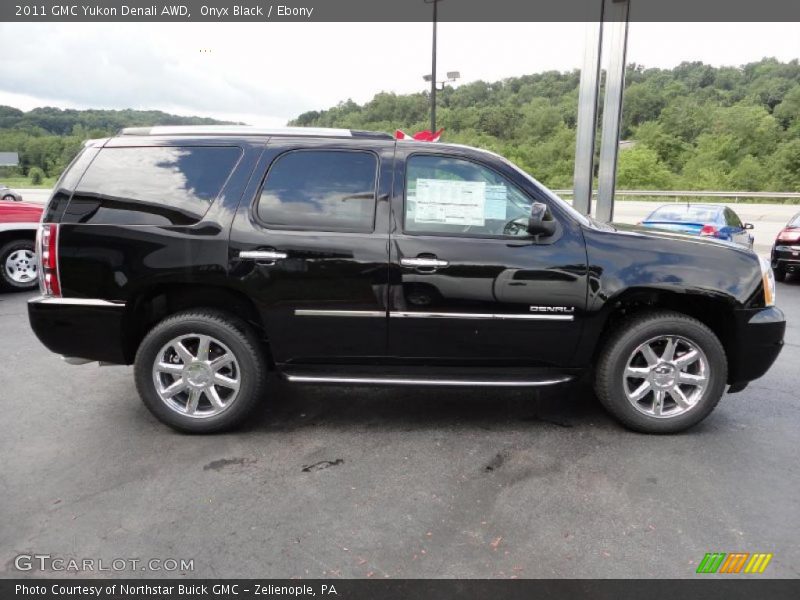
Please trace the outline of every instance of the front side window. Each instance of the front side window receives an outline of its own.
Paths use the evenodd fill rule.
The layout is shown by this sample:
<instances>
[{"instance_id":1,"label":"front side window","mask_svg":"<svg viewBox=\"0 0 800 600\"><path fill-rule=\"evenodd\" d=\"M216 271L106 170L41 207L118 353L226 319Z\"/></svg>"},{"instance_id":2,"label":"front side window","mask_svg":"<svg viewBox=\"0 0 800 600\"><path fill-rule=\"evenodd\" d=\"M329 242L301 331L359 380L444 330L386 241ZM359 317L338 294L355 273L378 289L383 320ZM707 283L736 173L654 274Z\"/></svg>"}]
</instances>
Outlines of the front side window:
<instances>
[{"instance_id":1,"label":"front side window","mask_svg":"<svg viewBox=\"0 0 800 600\"><path fill-rule=\"evenodd\" d=\"M423 233L471 235L487 237L504 236L526 236L528 219L532 200L503 177L490 169L468 160L432 155L413 155L407 160L406 182L405 231L412 233Z\"/></svg>"},{"instance_id":2,"label":"front side window","mask_svg":"<svg viewBox=\"0 0 800 600\"><path fill-rule=\"evenodd\" d=\"M726 208L725 211L727 225L738 228L742 228L743 225L740 219L736 213L730 209Z\"/></svg>"},{"instance_id":3,"label":"front side window","mask_svg":"<svg viewBox=\"0 0 800 600\"><path fill-rule=\"evenodd\" d=\"M374 228L378 160L374 153L363 151L329 150L297 150L285 154L277 158L268 172L257 206L257 215L268 227L323 231L371 232Z\"/></svg>"}]
</instances>

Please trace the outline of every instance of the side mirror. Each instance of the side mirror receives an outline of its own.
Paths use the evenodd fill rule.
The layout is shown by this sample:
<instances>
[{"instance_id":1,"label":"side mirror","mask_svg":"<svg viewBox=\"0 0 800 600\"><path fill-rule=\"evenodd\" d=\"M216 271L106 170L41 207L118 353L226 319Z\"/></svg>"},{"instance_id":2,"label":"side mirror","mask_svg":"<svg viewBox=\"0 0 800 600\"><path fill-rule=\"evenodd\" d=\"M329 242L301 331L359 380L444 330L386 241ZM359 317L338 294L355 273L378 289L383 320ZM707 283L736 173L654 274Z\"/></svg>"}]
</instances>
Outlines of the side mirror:
<instances>
[{"instance_id":1,"label":"side mirror","mask_svg":"<svg viewBox=\"0 0 800 600\"><path fill-rule=\"evenodd\" d=\"M746 230L750 230L754 229L754 225L751 223L744 223L744 229Z\"/></svg>"},{"instance_id":2,"label":"side mirror","mask_svg":"<svg viewBox=\"0 0 800 600\"><path fill-rule=\"evenodd\" d=\"M527 230L530 235L537 236L543 236L548 237L553 235L556 230L556 222L553 218L548 206L540 202L534 202L531 206L531 212L529 217Z\"/></svg>"}]
</instances>

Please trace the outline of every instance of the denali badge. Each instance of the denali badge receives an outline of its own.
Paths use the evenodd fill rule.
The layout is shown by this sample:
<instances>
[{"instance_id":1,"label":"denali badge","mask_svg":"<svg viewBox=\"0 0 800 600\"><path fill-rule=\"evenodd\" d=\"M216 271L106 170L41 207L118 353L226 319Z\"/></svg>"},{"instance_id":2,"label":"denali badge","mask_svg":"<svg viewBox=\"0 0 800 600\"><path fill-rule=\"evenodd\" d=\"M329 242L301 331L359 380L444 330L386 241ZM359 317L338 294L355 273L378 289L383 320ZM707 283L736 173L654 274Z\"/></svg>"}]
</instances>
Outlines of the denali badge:
<instances>
[{"instance_id":1,"label":"denali badge","mask_svg":"<svg viewBox=\"0 0 800 600\"><path fill-rule=\"evenodd\" d=\"M569 314L575 312L575 307L559 306L530 306L530 311L538 313L565 313Z\"/></svg>"}]
</instances>

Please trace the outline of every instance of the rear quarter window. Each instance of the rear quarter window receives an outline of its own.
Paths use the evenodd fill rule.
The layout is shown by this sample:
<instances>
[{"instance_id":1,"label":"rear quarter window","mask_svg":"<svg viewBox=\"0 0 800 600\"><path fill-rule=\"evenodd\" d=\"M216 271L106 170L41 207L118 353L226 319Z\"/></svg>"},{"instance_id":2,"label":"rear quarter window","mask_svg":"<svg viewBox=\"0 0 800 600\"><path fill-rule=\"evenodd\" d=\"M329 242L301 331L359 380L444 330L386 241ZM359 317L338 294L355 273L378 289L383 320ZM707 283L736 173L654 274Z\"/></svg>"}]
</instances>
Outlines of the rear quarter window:
<instances>
[{"instance_id":1,"label":"rear quarter window","mask_svg":"<svg viewBox=\"0 0 800 600\"><path fill-rule=\"evenodd\" d=\"M83 176L74 193L64 216L64 222L100 224L159 225L191 225L201 220L220 192L242 154L239 147L205 146L172 146L168 147L127 147L102 149Z\"/></svg>"}]
</instances>

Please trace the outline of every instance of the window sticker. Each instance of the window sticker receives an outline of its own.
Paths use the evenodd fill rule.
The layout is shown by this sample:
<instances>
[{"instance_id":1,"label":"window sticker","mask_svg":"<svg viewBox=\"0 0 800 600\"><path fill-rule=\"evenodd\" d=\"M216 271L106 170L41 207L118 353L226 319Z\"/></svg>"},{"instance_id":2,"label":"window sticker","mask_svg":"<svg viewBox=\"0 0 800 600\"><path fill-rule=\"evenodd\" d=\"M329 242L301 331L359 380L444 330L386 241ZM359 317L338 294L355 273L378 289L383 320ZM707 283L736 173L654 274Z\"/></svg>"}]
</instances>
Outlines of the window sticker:
<instances>
[{"instance_id":1,"label":"window sticker","mask_svg":"<svg viewBox=\"0 0 800 600\"><path fill-rule=\"evenodd\" d=\"M417 223L435 223L448 225L483 226L485 222L486 186L485 182L478 182L432 179L417 179L416 192L416 208L414 219Z\"/></svg>"},{"instance_id":2,"label":"window sticker","mask_svg":"<svg viewBox=\"0 0 800 600\"><path fill-rule=\"evenodd\" d=\"M500 220L505 221L507 217L507 190L506 185L486 185L485 204L484 216L486 220Z\"/></svg>"}]
</instances>

